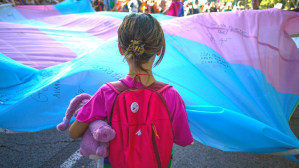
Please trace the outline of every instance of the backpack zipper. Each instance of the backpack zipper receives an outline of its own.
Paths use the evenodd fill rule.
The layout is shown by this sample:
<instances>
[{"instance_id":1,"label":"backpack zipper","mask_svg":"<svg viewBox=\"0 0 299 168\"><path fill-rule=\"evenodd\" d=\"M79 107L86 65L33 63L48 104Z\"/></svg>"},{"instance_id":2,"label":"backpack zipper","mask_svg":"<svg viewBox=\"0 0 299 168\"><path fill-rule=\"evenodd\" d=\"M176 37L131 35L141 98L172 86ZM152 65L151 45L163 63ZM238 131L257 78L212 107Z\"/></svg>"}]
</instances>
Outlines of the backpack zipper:
<instances>
[{"instance_id":1,"label":"backpack zipper","mask_svg":"<svg viewBox=\"0 0 299 168\"><path fill-rule=\"evenodd\" d=\"M159 139L160 139L158 135L156 129L155 125L153 123L151 124L153 132L152 135L152 141L155 155L158 167L158 168L162 168L161 164L161 160L160 159L158 150L155 138L156 135L158 138Z\"/></svg>"}]
</instances>

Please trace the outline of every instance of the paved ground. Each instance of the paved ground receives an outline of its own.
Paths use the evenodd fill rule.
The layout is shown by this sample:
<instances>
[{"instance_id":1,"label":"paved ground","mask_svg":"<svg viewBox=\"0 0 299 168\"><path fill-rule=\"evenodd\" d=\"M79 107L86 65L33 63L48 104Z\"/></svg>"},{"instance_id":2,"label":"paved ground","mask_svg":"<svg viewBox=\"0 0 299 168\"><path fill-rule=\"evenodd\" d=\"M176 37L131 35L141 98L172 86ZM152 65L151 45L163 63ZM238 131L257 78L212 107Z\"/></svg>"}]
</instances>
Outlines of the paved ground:
<instances>
[{"instance_id":1,"label":"paved ground","mask_svg":"<svg viewBox=\"0 0 299 168\"><path fill-rule=\"evenodd\" d=\"M0 133L0 168L48 168L46 167L53 168L59 167L78 168L92 168L96 165L95 161L90 160L80 156L81 155L75 153L79 148L81 139L73 140L69 138L67 131L61 133L54 129L44 131L35 133L9 134ZM299 162L297 163L279 156L245 153L224 152L214 148L195 142L194 145L185 148L174 145L174 153L173 168L200 168L204 167L213 168L231 168L235 167L258 168L299 168ZM290 127L299 139L299 108L297 108L290 122Z\"/></svg>"}]
</instances>

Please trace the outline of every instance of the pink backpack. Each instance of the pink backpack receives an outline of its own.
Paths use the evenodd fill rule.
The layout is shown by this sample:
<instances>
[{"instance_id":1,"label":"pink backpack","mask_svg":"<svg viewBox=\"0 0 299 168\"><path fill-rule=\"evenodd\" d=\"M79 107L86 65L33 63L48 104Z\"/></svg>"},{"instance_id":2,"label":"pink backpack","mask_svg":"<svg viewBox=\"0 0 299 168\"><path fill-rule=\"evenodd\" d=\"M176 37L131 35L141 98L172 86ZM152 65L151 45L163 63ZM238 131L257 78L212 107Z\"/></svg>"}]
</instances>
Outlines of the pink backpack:
<instances>
[{"instance_id":1,"label":"pink backpack","mask_svg":"<svg viewBox=\"0 0 299 168\"><path fill-rule=\"evenodd\" d=\"M167 88L172 87L172 86L157 81L147 87L139 88L135 88L136 81L132 89L120 81L107 83L118 95L114 103L110 122L111 126L116 132L116 138L110 141L110 152L109 159L110 163L113 168L166 168L172 156L171 156L173 144L173 134L169 112L166 102L160 93Z\"/></svg>"}]
</instances>

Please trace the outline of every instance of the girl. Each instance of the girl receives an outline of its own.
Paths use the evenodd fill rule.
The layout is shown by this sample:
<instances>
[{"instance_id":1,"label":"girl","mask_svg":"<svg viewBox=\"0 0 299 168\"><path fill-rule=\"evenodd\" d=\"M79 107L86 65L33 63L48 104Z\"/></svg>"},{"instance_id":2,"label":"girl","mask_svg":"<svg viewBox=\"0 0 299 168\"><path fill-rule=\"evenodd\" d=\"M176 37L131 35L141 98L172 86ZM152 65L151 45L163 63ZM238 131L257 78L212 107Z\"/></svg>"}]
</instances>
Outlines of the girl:
<instances>
[{"instance_id":1,"label":"girl","mask_svg":"<svg viewBox=\"0 0 299 168\"><path fill-rule=\"evenodd\" d=\"M152 69L155 58L159 56L158 60L154 66L156 66L162 61L165 51L165 40L163 31L158 21L149 14L138 14L134 13L125 17L118 30L118 46L120 54L124 56L129 66L129 71L127 76L119 80L131 88L135 85L136 88L146 87L156 82L156 80L152 73ZM91 100L84 106L81 109L78 113L75 122L70 126L69 133L70 137L74 139L82 137L88 127L90 122L99 119L103 120L107 119L108 123L111 119L111 113L114 102L117 97L117 93L106 84L104 84L95 94ZM191 144L193 140L188 123L188 120L184 103L180 95L173 87L170 87L161 92L162 97L164 98L168 108L172 129L174 136L173 142L181 146L186 146ZM135 78L137 76L140 78Z\"/></svg>"}]
</instances>

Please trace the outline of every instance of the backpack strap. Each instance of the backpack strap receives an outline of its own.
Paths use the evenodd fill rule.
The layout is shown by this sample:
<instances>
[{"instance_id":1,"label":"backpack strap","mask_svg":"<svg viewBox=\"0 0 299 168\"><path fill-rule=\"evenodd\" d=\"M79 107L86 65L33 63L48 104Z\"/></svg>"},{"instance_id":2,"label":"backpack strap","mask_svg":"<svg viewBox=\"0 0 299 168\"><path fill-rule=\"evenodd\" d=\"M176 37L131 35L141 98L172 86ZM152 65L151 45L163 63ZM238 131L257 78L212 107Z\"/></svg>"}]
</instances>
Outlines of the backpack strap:
<instances>
[{"instance_id":1,"label":"backpack strap","mask_svg":"<svg viewBox=\"0 0 299 168\"><path fill-rule=\"evenodd\" d=\"M123 92L129 89L130 89L130 87L126 85L126 84L121 81L116 81L114 82L106 83L106 85L107 85L117 93L117 96ZM114 107L115 103L115 101L114 101L112 109L110 116L110 121L108 121L108 124L111 125L111 121Z\"/></svg>"},{"instance_id":2,"label":"backpack strap","mask_svg":"<svg viewBox=\"0 0 299 168\"><path fill-rule=\"evenodd\" d=\"M147 89L151 90L156 92L161 99L166 108L167 109L170 121L172 124L172 118L171 120L170 113L168 107L168 106L165 100L161 94L162 92L168 88L172 87L172 86L162 82L156 81L154 83L147 87ZM174 134L173 127L172 129L173 137L175 137Z\"/></svg>"},{"instance_id":3,"label":"backpack strap","mask_svg":"<svg viewBox=\"0 0 299 168\"><path fill-rule=\"evenodd\" d=\"M156 81L154 83L147 87L147 89L149 89L155 91L160 94L166 89L172 87L172 86L162 82Z\"/></svg>"},{"instance_id":4,"label":"backpack strap","mask_svg":"<svg viewBox=\"0 0 299 168\"><path fill-rule=\"evenodd\" d=\"M114 82L106 83L109 87L115 91L118 95L124 91L129 89L131 88L124 83L120 81L116 81Z\"/></svg>"}]
</instances>

